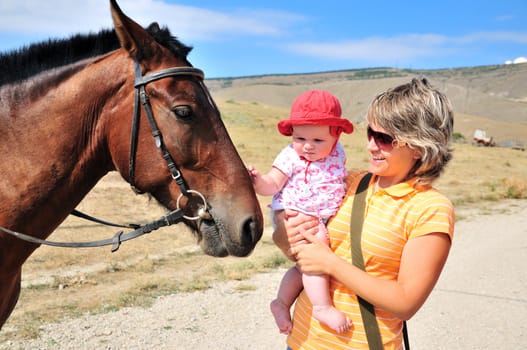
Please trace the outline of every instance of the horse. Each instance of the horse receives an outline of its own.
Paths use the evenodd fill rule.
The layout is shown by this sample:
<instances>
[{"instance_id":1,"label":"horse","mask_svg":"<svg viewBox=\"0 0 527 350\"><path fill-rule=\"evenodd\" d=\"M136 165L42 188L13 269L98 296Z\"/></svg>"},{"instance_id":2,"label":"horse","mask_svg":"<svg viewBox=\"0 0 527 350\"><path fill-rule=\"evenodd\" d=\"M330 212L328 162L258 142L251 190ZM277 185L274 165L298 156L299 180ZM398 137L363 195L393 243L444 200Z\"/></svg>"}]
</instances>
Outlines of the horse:
<instances>
[{"instance_id":1,"label":"horse","mask_svg":"<svg viewBox=\"0 0 527 350\"><path fill-rule=\"evenodd\" d=\"M115 0L109 0L114 29L104 32L92 40L93 54L87 52L89 37L83 35L81 44L72 37L69 42L49 42L36 47L44 55L35 59L21 50L0 59L3 66L7 57L20 66L9 69L16 76L0 85L0 228L0 330L14 309L20 293L22 264L68 216L104 175L115 170L139 193L146 193L172 212L161 220L168 224L182 222L192 230L203 251L212 256L247 256L252 252L263 233L262 212L246 169L222 121L221 116L203 81L203 72L190 64L186 57L192 48L181 43L166 27L162 28L155 22L146 29L124 14ZM9 233L20 233L34 238L36 242L23 240ZM112 37L115 44L104 43Z\"/></svg>"}]
</instances>

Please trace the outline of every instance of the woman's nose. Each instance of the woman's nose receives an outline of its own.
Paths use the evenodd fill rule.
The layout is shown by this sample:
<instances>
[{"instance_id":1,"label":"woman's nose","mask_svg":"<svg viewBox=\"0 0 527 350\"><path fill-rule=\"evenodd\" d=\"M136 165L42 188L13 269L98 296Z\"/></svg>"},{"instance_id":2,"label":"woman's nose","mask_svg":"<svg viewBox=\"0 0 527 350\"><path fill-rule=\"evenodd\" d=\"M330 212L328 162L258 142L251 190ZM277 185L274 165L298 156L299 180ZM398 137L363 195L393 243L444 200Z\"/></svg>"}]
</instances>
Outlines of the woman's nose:
<instances>
[{"instance_id":1,"label":"woman's nose","mask_svg":"<svg viewBox=\"0 0 527 350\"><path fill-rule=\"evenodd\" d=\"M375 151L378 150L378 147L376 143L374 138L372 137L371 137L367 139L367 150L371 151Z\"/></svg>"}]
</instances>

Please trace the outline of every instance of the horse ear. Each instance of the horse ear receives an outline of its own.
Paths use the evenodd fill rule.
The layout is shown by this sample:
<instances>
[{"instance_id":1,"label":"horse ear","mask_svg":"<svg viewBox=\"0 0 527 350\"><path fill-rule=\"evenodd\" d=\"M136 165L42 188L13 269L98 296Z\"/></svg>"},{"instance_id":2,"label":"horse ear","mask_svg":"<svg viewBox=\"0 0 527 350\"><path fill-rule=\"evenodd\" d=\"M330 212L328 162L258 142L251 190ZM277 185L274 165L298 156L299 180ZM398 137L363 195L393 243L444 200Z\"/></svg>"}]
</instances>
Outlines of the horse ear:
<instances>
[{"instance_id":1,"label":"horse ear","mask_svg":"<svg viewBox=\"0 0 527 350\"><path fill-rule=\"evenodd\" d=\"M148 56L150 51L149 48L155 41L147 31L134 21L123 13L115 0L110 0L112 18L113 20L116 33L121 45L121 47L128 51L131 57L139 61Z\"/></svg>"}]
</instances>

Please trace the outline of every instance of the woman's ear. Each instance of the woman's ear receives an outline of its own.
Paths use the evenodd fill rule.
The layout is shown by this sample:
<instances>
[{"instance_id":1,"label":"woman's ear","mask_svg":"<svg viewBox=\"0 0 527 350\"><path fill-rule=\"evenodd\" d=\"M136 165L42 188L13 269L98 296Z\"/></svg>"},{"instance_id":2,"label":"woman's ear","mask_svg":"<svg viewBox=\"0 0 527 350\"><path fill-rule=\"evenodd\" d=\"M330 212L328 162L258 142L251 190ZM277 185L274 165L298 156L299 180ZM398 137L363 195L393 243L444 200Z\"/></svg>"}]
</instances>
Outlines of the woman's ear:
<instances>
[{"instance_id":1,"label":"woman's ear","mask_svg":"<svg viewBox=\"0 0 527 350\"><path fill-rule=\"evenodd\" d=\"M422 157L422 155L420 151L413 149L413 159L421 159Z\"/></svg>"}]
</instances>

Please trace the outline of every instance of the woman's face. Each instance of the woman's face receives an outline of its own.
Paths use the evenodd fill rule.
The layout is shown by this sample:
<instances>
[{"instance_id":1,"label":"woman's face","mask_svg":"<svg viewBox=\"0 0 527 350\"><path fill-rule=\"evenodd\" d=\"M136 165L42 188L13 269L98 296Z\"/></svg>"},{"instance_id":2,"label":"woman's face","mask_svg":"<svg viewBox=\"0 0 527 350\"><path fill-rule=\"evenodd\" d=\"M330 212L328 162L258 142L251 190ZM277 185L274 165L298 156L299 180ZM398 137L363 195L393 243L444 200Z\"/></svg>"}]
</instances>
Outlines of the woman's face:
<instances>
[{"instance_id":1,"label":"woman's face","mask_svg":"<svg viewBox=\"0 0 527 350\"><path fill-rule=\"evenodd\" d=\"M367 149L370 155L369 171L379 177L379 186L385 188L399 183L403 181L419 157L418 153L410 148L405 144L394 141L394 137L388 133L381 127L374 124L368 125L368 140Z\"/></svg>"},{"instance_id":2,"label":"woman's face","mask_svg":"<svg viewBox=\"0 0 527 350\"><path fill-rule=\"evenodd\" d=\"M309 161L317 161L326 157L330 154L337 139L337 137L330 135L330 126L304 125L295 125L293 128L292 139L293 137L293 147L299 156Z\"/></svg>"}]
</instances>

